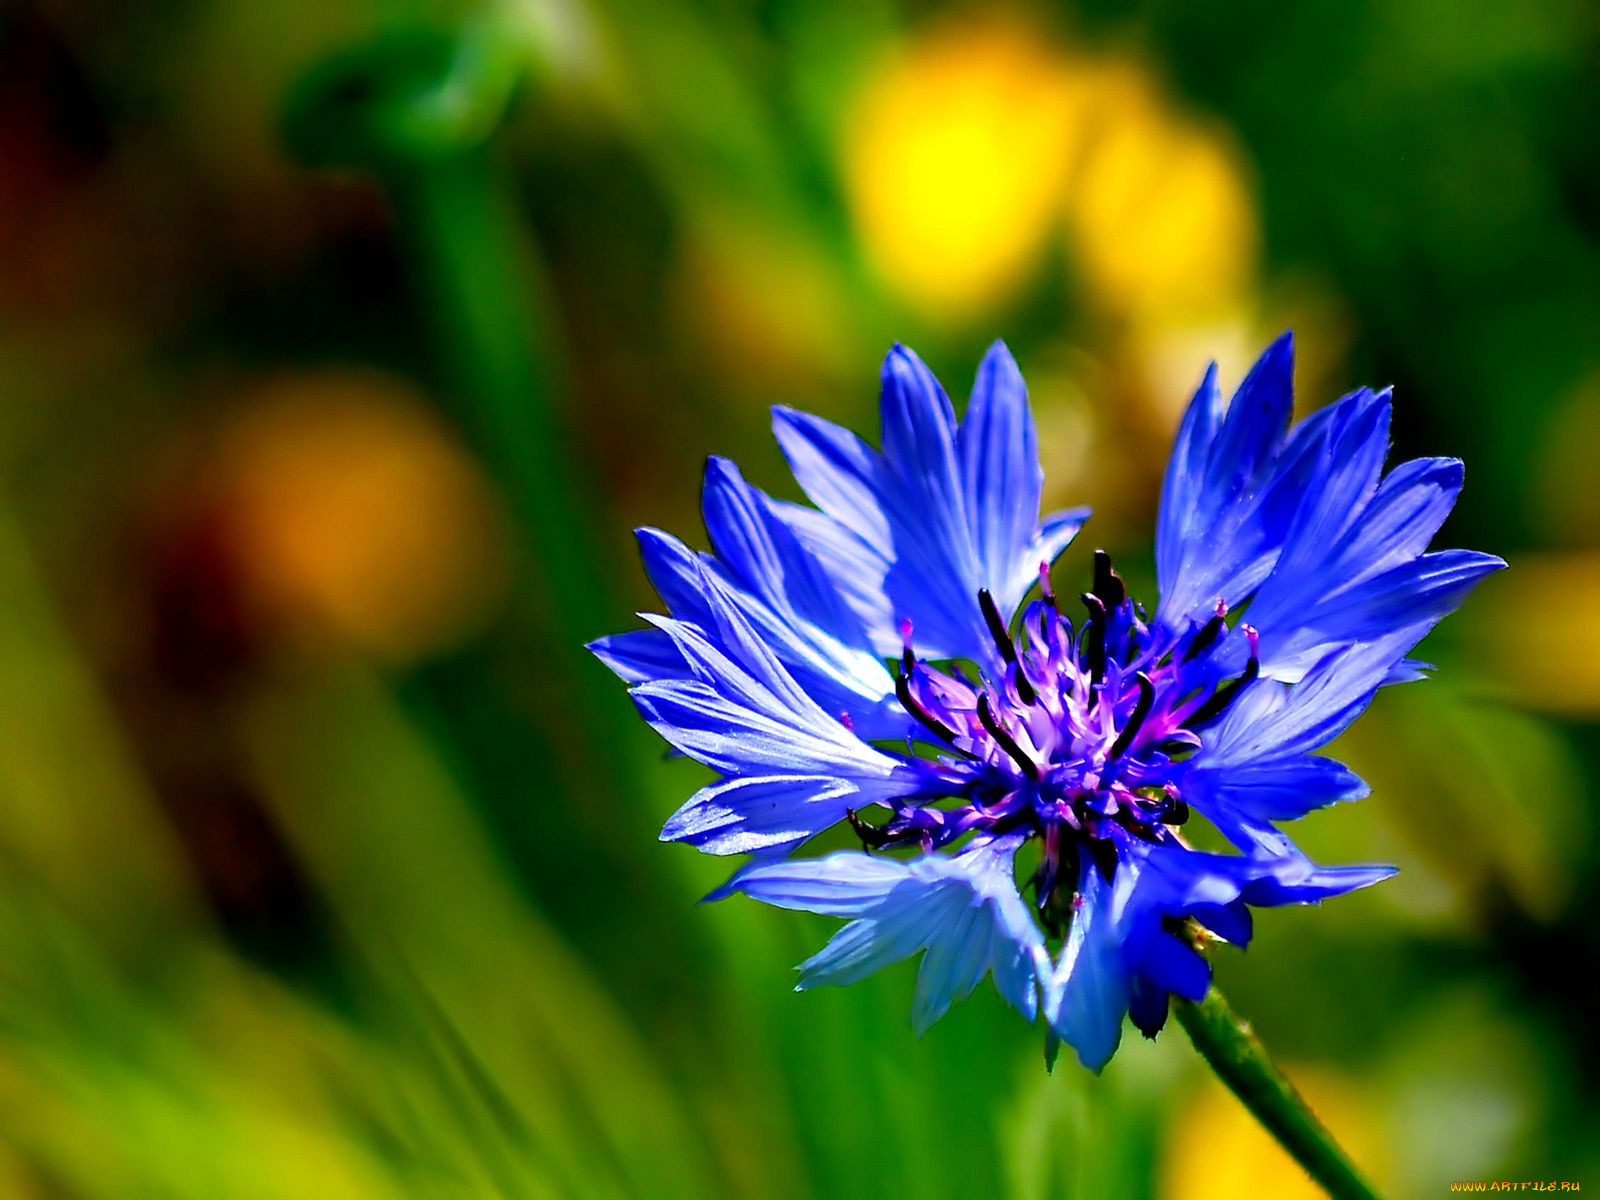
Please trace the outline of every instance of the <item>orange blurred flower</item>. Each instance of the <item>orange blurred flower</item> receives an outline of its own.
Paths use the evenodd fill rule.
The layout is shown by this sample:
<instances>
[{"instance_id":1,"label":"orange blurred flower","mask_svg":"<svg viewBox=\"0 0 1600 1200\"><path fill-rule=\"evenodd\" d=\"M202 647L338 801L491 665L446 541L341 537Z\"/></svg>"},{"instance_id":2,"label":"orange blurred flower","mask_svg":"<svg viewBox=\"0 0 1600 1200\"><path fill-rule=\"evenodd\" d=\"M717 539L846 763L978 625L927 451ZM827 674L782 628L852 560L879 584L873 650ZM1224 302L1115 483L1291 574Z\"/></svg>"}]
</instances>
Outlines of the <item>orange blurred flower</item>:
<instances>
[{"instance_id":1,"label":"orange blurred flower","mask_svg":"<svg viewBox=\"0 0 1600 1200\"><path fill-rule=\"evenodd\" d=\"M505 574L504 525L489 488L471 459L403 383L377 374L352 371L290 377L262 387L246 409L224 430L214 468L246 585L268 611L341 635L364 650L389 658L405 660L455 640L481 621L502 591Z\"/></svg>"}]
</instances>

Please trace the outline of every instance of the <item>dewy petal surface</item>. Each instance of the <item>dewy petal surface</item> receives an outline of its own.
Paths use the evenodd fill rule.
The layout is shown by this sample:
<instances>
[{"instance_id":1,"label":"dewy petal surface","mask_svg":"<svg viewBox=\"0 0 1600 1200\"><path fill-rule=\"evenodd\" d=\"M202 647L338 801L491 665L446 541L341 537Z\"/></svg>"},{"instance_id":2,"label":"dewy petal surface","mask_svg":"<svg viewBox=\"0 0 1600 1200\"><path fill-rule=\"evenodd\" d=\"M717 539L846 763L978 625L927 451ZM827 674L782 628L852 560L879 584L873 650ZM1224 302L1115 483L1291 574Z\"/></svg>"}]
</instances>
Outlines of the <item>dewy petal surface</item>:
<instances>
[{"instance_id":1,"label":"dewy petal surface","mask_svg":"<svg viewBox=\"0 0 1600 1200\"><path fill-rule=\"evenodd\" d=\"M1500 560L1474 551L1428 549L1463 485L1459 461L1420 458L1385 471L1392 397L1362 388L1291 426L1293 341L1275 341L1227 401L1212 367L1183 418L1165 478L1155 544L1160 601L1148 616L1101 553L1073 610L1053 591L1049 565L1082 525L1082 509L1041 518L1037 436L1020 371L999 342L984 357L963 419L920 359L897 345L882 367L882 450L834 424L787 409L775 410L774 431L811 506L773 500L724 459L709 460L702 494L709 554L656 530L640 530L641 555L669 614L591 647L629 685L639 711L667 741L717 774L667 821L661 837L751 859L718 891L839 917L848 922L801 969L801 987L848 983L890 963L921 954L911 1016L922 1031L987 976L1020 1013L1042 1021L1094 1071L1115 1053L1127 1015L1149 1037L1165 1024L1170 995L1203 996L1210 968L1180 932L1190 920L1235 945L1251 939L1253 907L1316 902L1384 879L1391 867L1319 868L1279 827L1316 808L1366 795L1361 779L1318 751L1362 713L1380 687L1422 676L1410 650ZM1193 811L1205 815L1238 849L1225 855L1192 850L1178 831ZM847 821L863 849L797 859L813 835Z\"/></svg>"}]
</instances>

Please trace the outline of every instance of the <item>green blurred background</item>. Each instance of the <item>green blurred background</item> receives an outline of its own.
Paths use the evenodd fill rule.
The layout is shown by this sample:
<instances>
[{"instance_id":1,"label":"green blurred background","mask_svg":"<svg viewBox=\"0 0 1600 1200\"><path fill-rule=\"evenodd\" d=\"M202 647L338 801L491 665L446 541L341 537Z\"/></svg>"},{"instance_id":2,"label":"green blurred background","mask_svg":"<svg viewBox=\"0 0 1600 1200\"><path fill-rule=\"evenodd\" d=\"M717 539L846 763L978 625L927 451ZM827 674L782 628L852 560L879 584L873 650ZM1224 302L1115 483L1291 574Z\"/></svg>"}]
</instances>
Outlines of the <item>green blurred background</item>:
<instances>
[{"instance_id":1,"label":"green blurred background","mask_svg":"<svg viewBox=\"0 0 1600 1200\"><path fill-rule=\"evenodd\" d=\"M1600 1188L1596 800L1600 793L1600 17L1580 0L1011 6L531 0L468 9L373 1L13 0L0 10L0 1194L6 1197L1303 1197L1311 1188L1200 1067L1181 1033L1130 1041L1102 1077L1042 1070L1039 1038L985 988L918 1041L907 1026L911 970L797 997L789 968L825 937L829 922L734 901L696 906L730 864L655 842L660 823L704 775L664 756L611 678L576 647L652 605L627 532L640 523L693 532L703 456L732 454L763 487L794 495L767 431L767 406L790 402L873 431L878 358L904 339L962 396L985 343L1005 336L1031 384L1053 505L1092 503L1096 519L1058 569L1071 575L1103 544L1148 597L1152 510L1177 413L1212 356L1231 380L1282 327L1297 330L1302 408L1364 383L1397 385L1397 453L1464 456L1470 483L1444 538L1512 561L1425 648L1440 678L1387 692L1338 748L1375 787L1371 800L1312 817L1297 832L1321 859L1400 863L1395 881L1326 906L1264 913L1251 951L1221 954L1218 977L1361 1161L1398 1197L1444 1194L1451 1179L1578 1180Z\"/></svg>"}]
</instances>

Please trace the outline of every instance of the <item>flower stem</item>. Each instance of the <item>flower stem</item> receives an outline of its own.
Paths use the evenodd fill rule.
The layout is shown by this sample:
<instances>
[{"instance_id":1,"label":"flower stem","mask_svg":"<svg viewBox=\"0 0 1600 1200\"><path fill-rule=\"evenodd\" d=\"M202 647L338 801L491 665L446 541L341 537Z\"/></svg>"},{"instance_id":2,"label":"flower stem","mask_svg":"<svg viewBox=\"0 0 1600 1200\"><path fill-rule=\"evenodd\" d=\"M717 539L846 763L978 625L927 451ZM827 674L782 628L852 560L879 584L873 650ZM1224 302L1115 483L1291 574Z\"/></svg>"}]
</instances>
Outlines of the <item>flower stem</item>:
<instances>
[{"instance_id":1,"label":"flower stem","mask_svg":"<svg viewBox=\"0 0 1600 1200\"><path fill-rule=\"evenodd\" d=\"M1257 1120L1334 1200L1376 1200L1378 1195L1282 1072L1276 1067L1249 1023L1238 1015L1214 985L1200 1004L1174 997L1176 1017L1203 1058Z\"/></svg>"}]
</instances>

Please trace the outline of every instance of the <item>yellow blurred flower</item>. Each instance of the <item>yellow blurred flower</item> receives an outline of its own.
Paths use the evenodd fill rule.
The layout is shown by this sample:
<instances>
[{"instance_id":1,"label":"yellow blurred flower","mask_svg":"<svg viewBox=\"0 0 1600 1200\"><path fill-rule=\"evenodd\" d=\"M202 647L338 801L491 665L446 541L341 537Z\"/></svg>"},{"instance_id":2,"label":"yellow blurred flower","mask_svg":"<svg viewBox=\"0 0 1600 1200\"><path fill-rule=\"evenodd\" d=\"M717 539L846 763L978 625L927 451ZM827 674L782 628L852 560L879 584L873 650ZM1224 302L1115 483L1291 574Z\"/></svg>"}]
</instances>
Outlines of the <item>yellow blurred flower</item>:
<instances>
[{"instance_id":1,"label":"yellow blurred flower","mask_svg":"<svg viewBox=\"0 0 1600 1200\"><path fill-rule=\"evenodd\" d=\"M1111 315L1174 322L1227 314L1249 296L1255 285L1258 247L1257 219L1245 156L1223 127L1180 114L1141 64L1123 60L1089 68L1083 144L1066 187L1066 215L1073 260L1091 300Z\"/></svg>"},{"instance_id":2,"label":"yellow blurred flower","mask_svg":"<svg viewBox=\"0 0 1600 1200\"><path fill-rule=\"evenodd\" d=\"M1206 1075L1191 1100L1176 1111L1168 1131L1161 1162L1158 1194L1165 1200L1321 1200L1325 1194L1217 1079ZM1379 1128L1370 1109L1350 1082L1330 1072L1294 1068L1288 1072L1293 1082L1354 1161L1370 1176L1381 1180L1385 1173Z\"/></svg>"},{"instance_id":3,"label":"yellow blurred flower","mask_svg":"<svg viewBox=\"0 0 1600 1200\"><path fill-rule=\"evenodd\" d=\"M1514 704L1542 712L1581 719L1600 716L1600 550L1516 556L1511 569L1487 582L1465 611L1468 622L1465 637L1495 684ZM1559 619L1529 619L1529 615L1553 609L1560 611Z\"/></svg>"},{"instance_id":4,"label":"yellow blurred flower","mask_svg":"<svg viewBox=\"0 0 1600 1200\"><path fill-rule=\"evenodd\" d=\"M1061 189L1073 151L1082 75L1071 59L1037 34L1011 25L946 26L914 41L872 76L846 117L842 167L848 201L864 251L881 279L906 301L934 316L959 317L981 311L1008 295L1034 261L1052 232Z\"/></svg>"},{"instance_id":5,"label":"yellow blurred flower","mask_svg":"<svg viewBox=\"0 0 1600 1200\"><path fill-rule=\"evenodd\" d=\"M1071 52L1037 30L998 23L942 26L915 39L872 76L846 119L842 167L847 196L865 254L885 283L909 303L932 316L958 320L991 309L1027 281L1064 216L1075 272L1092 310L1116 319L1204 320L1235 310L1255 285L1259 237L1248 162L1225 128L1183 114L1144 64L1132 59L1090 57Z\"/></svg>"},{"instance_id":6,"label":"yellow blurred flower","mask_svg":"<svg viewBox=\"0 0 1600 1200\"><path fill-rule=\"evenodd\" d=\"M1594 431L1600 428L1600 370L1583 377L1575 386L1558 398L1542 418L1538 452L1539 466L1529 479L1537 525L1553 543L1574 546L1600 547L1600 489L1589 484L1594 477L1593 457Z\"/></svg>"}]
</instances>

